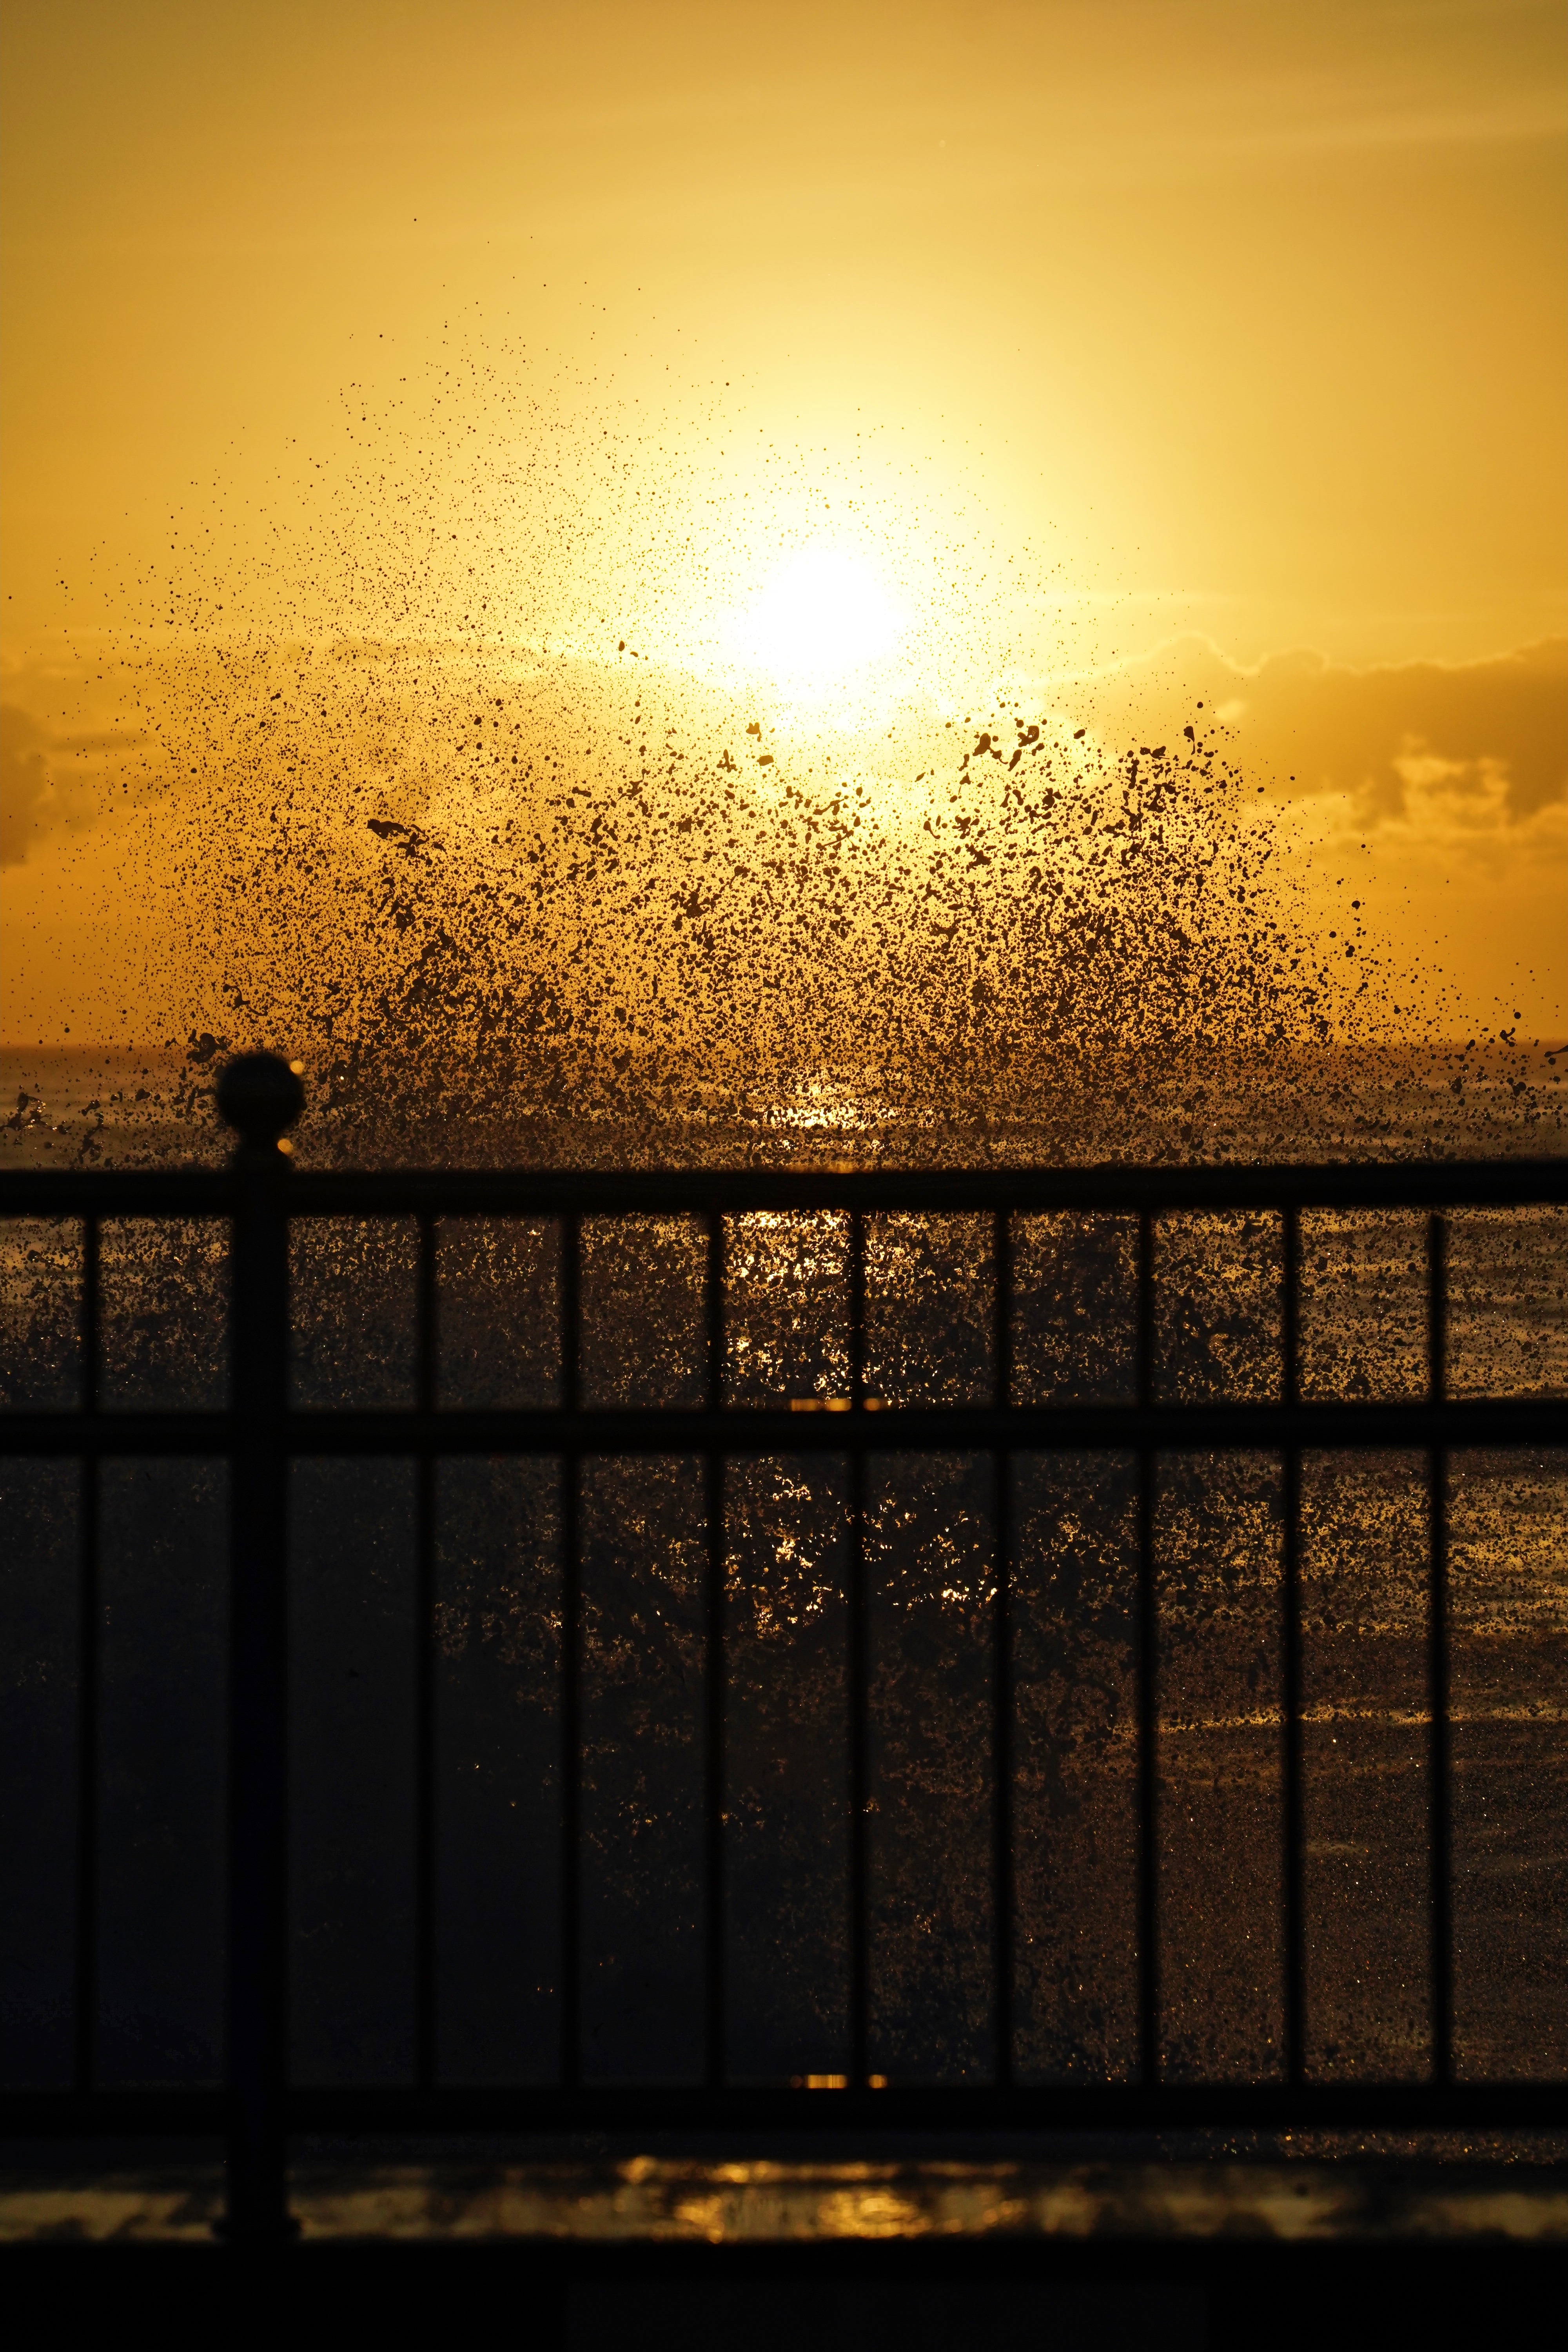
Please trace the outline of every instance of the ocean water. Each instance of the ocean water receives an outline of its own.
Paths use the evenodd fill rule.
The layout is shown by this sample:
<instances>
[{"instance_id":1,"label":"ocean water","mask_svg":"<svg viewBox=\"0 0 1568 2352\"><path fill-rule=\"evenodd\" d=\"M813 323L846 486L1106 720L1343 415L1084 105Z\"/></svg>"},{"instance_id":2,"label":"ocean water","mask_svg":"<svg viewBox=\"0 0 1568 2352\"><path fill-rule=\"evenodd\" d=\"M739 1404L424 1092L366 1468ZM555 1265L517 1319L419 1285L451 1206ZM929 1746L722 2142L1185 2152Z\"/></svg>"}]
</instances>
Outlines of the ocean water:
<instances>
[{"instance_id":1,"label":"ocean water","mask_svg":"<svg viewBox=\"0 0 1568 2352\"><path fill-rule=\"evenodd\" d=\"M990 1456L885 1454L867 1467L870 2066L893 2082L982 2082L995 2070L989 1819L998 1496ZM1023 2082L1115 2083L1137 2073L1135 1463L1044 1449L1010 1462L1016 2074ZM553 1461L449 1460L436 1481L437 2072L451 2084L550 2081L560 2067L562 1476ZM1418 2080L1429 2066L1426 1507L1419 1457L1310 1454L1302 1479L1308 2063L1317 2080ZM847 1461L835 1455L740 1453L724 1471L727 2045L736 2080L830 2078L848 2066ZM702 2073L706 1486L695 1456L584 1463L575 1500L583 1593L582 2064L589 2080L679 2082ZM1266 2080L1282 2065L1281 1466L1273 1458L1163 1457L1157 1487L1162 2070L1174 2080ZM220 2072L226 1490L213 1465L120 1458L97 1473L102 1600L99 2074L107 2082L203 2082ZM305 2082L404 2081L414 2056L416 1508L412 1465L330 1458L298 1465L291 1491L293 2064ZM1568 2061L1568 1449L1456 1456L1450 1491L1456 2046L1467 2079L1552 2076ZM40 1459L5 1464L5 1880L16 1895L0 1990L0 2068L10 2084L65 2082L71 2067L80 1470ZM1003 1115L922 1127L842 1074L781 1083L771 1104L577 1119L526 1109L469 1124L321 1118L300 1132L300 1160L996 1160L1100 1156L1113 1124ZM982 1402L991 1394L989 1234L954 1214L868 1221L866 1386L887 1403ZM847 1389L846 1221L828 1214L740 1216L727 1234L727 1391L734 1404L821 1405ZM455 1406L555 1402L562 1234L550 1218L443 1219L437 1255L439 1401ZM1425 1383L1425 1223L1392 1213L1303 1219L1302 1383L1309 1397L1418 1395ZM319 1409L413 1403L415 1236L407 1219L326 1220L296 1234L294 1396ZM104 1225L101 1393L109 1409L216 1406L225 1397L221 1235L127 1219ZM581 1271L586 1401L680 1407L700 1397L705 1256L690 1221L588 1220ZM1156 1262L1160 1394L1194 1401L1276 1392L1281 1234L1271 1216L1164 1219ZM1458 1395L1568 1394L1568 1222L1557 1212L1457 1212L1450 1223L1450 1385ZM219 1156L208 1059L82 1054L18 1056L9 1165L147 1164ZM1125 1218L1064 1214L1015 1220L1016 1400L1116 1400L1131 1375L1132 1231ZM1510 1074L1412 1058L1375 1087L1342 1065L1297 1106L1293 1158L1561 1150L1550 1064L1521 1097ZM78 1393L79 1228L30 1219L4 1236L5 1404L69 1406ZM1136 1132L1162 1158L1278 1154L1284 1097L1191 1088Z\"/></svg>"},{"instance_id":2,"label":"ocean water","mask_svg":"<svg viewBox=\"0 0 1568 2352\"><path fill-rule=\"evenodd\" d=\"M588 1071L579 1091L463 1082L462 1070L426 1063L416 1039L402 1057L344 1090L324 1066L306 1059L306 1112L294 1138L300 1166L1030 1165L1557 1156L1568 1152L1568 1046L1283 1047L1077 1063L1044 1052L1028 1072L958 1076L944 1093L893 1067L788 1066L724 1084ZM222 1044L208 1034L184 1047L0 1048L0 1167L216 1165L231 1141L215 1111Z\"/></svg>"}]
</instances>

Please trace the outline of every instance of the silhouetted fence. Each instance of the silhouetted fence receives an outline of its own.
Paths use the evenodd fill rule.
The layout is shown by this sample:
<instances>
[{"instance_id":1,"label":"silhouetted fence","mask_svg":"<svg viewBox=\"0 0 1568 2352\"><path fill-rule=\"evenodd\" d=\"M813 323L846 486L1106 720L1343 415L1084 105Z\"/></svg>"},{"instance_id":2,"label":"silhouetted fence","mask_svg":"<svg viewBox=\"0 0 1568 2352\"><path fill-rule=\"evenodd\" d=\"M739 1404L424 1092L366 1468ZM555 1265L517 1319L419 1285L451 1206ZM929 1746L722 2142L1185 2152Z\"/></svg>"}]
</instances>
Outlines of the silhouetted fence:
<instances>
[{"instance_id":1,"label":"silhouetted fence","mask_svg":"<svg viewBox=\"0 0 1568 2352\"><path fill-rule=\"evenodd\" d=\"M1562 1400L1452 1399L1447 1379L1446 1218L1455 1208L1568 1203L1568 1165L1561 1161L906 1173L309 1173L293 1170L276 1144L297 1103L286 1072L258 1058L228 1074L223 1107L245 1137L227 1172L8 1173L0 1178L0 1214L81 1221L80 1403L0 1415L0 1450L12 1456L74 1456L85 1468L80 1517L74 2085L0 2098L0 2129L15 2132L222 2132L229 2148L231 2233L261 2243L286 2230L285 2133L323 2129L717 2126L861 2131L890 2126L1481 2125L1563 2120L1563 2084L1455 2079L1447 1465L1453 1449L1541 1448L1568 1442ZM229 1464L231 1496L227 2086L210 2090L100 2089L92 2066L100 1871L99 1561L92 1470L100 1457L215 1456ZM308 1455L408 1457L416 1465L416 2031L413 2077L405 2086L311 2088L289 2083L287 1486L290 1465ZM436 2062L434 1465L458 1454L548 1457L562 1465L560 2080L554 2085L464 2089L441 2083ZM1309 2062L1303 1900L1301 1461L1310 1449L1419 1449L1426 1460L1430 2030L1419 2080L1318 2080ZM1137 2065L1127 2080L1041 2083L1016 2079L1015 1732L1009 1461L1058 1449L1130 1451L1137 1459L1136 1860ZM1283 1471L1280 1699L1284 2037L1268 2080L1162 2079L1155 1458L1219 1448L1271 1456ZM989 1814L974 1830L989 1858L993 2080L924 2084L875 2075L868 2040L867 1472L868 1456L988 1455L994 1464ZM734 2081L726 2042L724 1471L738 1454L833 1455L847 1465L847 2063L834 2091ZM662 2086L584 2080L581 2009L583 1651L579 1469L585 1457L700 1456L707 1483L702 1683L704 2079ZM231 1223L231 1405L213 1411L106 1410L100 1392L100 1228L118 1217ZM415 1402L405 1410L304 1410L289 1402L290 1221L399 1215L417 1222ZM1300 1310L1302 1212L1370 1209L1425 1213L1426 1395L1389 1403L1303 1401ZM960 1212L989 1221L991 1402L912 1408L866 1392L867 1220ZM558 1403L534 1409L443 1408L437 1397L437 1219L501 1215L560 1221ZM705 1237L705 1397L668 1410L583 1402L582 1222L642 1213L695 1216ZM814 1398L817 1412L736 1402L726 1383L727 1241L747 1213L827 1211L847 1220L847 1393ZM1280 1221L1277 1380L1267 1402L1179 1402L1161 1394L1156 1318L1156 1230L1164 1213L1268 1212ZM1020 1218L1066 1212L1117 1212L1137 1222L1131 1391L1121 1402L1016 1402L1014 1253Z\"/></svg>"}]
</instances>

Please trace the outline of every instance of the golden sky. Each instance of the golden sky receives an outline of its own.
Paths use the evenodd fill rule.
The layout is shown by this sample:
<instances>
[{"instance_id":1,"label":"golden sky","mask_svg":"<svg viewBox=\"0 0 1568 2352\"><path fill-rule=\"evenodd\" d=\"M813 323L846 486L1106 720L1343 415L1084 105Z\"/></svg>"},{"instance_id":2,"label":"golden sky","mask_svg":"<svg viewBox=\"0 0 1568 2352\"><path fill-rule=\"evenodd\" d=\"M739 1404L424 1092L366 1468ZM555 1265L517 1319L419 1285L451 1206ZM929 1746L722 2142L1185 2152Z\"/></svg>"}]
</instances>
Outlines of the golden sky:
<instances>
[{"instance_id":1,"label":"golden sky","mask_svg":"<svg viewBox=\"0 0 1568 2352\"><path fill-rule=\"evenodd\" d=\"M406 630L460 637L469 534L479 543L486 629L524 642L635 630L662 663L732 653L799 563L859 563L955 709L988 677L1115 730L1205 692L1300 825L1377 861L1389 920L1413 948L1436 936L1477 1005L1513 990L1529 1023L1562 1034L1564 1009L1564 156L1568 86L1557 0L962 0L962 5L114 5L12 0L3 54L5 857L14 940L4 1034L29 1040L95 1016L81 971L112 916L121 860L95 785L132 701L116 682L174 581L162 646L247 624L306 636L388 623L396 572L409 571ZM382 564L374 598L350 580L354 499ZM433 547L437 492L464 524Z\"/></svg>"}]
</instances>

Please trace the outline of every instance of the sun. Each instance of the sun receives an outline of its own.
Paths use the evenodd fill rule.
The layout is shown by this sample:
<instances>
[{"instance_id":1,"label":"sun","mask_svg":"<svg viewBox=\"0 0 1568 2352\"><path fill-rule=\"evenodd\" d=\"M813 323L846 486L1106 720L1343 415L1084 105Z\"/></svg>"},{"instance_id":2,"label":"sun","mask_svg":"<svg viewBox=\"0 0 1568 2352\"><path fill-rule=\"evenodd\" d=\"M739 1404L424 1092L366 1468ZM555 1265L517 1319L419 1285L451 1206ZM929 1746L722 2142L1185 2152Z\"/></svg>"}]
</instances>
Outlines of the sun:
<instances>
[{"instance_id":1,"label":"sun","mask_svg":"<svg viewBox=\"0 0 1568 2352\"><path fill-rule=\"evenodd\" d=\"M892 651L904 632L905 621L875 572L863 559L833 550L805 551L775 574L730 627L731 651L751 667L765 671L784 690L808 693L829 688Z\"/></svg>"}]
</instances>

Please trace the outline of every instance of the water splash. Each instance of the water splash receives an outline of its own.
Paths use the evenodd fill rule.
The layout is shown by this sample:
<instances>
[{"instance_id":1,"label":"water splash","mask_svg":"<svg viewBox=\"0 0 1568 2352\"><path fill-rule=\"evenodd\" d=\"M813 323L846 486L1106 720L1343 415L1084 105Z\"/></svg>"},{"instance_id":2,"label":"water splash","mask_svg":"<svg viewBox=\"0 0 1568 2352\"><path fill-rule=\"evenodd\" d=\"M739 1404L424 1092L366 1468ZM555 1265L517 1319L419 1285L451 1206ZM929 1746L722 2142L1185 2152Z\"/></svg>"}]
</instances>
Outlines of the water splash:
<instances>
[{"instance_id":1,"label":"water splash","mask_svg":"<svg viewBox=\"0 0 1568 2352\"><path fill-rule=\"evenodd\" d=\"M217 529L187 530L161 577L140 583L108 664L134 685L136 741L104 781L142 891L149 1029L186 1050L176 1100L197 1111L211 1061L231 1045L278 1045L306 1063L313 1105L302 1148L345 1157L1142 1156L1258 1150L1475 1147L1479 1118L1517 1138L1544 1118L1550 1079L1508 1031L1443 1067L1441 983L1396 970L1363 898L1325 916L1291 837L1210 709L1175 711L1164 741L1114 743L1083 721L1065 682L1019 686L1017 555L1005 594L979 541L894 469L777 448L747 460L768 543L673 430L616 409L613 384L569 386L480 336L457 339L416 389L378 407L363 387L345 392L346 454L280 487L268 533L224 547ZM814 701L710 654L721 606L754 625L775 582L831 581L847 596L871 537L887 552L907 627L878 585L849 697ZM822 658L822 630L795 597L791 625Z\"/></svg>"}]
</instances>

